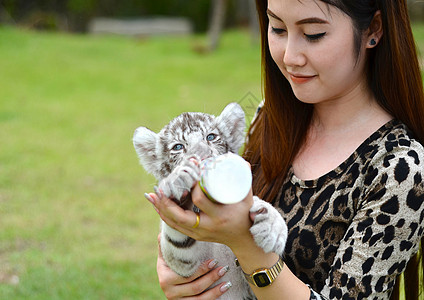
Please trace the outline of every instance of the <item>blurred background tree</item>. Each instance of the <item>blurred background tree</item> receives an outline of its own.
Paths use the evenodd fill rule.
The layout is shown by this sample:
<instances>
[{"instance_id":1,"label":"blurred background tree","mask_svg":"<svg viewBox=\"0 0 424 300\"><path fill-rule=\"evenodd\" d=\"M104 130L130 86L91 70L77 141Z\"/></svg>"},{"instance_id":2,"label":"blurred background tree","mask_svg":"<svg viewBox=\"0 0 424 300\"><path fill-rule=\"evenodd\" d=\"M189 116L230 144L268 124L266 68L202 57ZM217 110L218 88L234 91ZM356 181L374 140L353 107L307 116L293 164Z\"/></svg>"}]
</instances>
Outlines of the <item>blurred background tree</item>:
<instances>
[{"instance_id":1,"label":"blurred background tree","mask_svg":"<svg viewBox=\"0 0 424 300\"><path fill-rule=\"evenodd\" d=\"M135 18L159 15L162 16L174 16L185 17L191 20L194 26L195 31L200 32L206 31L209 23L211 6L211 0L198 0L194 1L186 0L163 0L159 1L141 0L30 0L4 0L0 2L0 9L4 10L2 16L6 13L10 18L4 17L0 21L5 22L9 19L12 19L16 23L40 29L52 29L65 30L73 32L86 32L89 20L95 17Z\"/></svg>"},{"instance_id":2,"label":"blurred background tree","mask_svg":"<svg viewBox=\"0 0 424 300\"><path fill-rule=\"evenodd\" d=\"M410 15L411 20L414 21L423 22L424 20L424 1L420 0L407 0L408 7Z\"/></svg>"},{"instance_id":3,"label":"blurred background tree","mask_svg":"<svg viewBox=\"0 0 424 300\"><path fill-rule=\"evenodd\" d=\"M182 17L190 21L195 32L208 32L208 45L201 51L212 51L218 48L222 30L225 28L239 26L250 27L253 40L257 40L259 33L254 0L164 0L158 1L140 0L20 0L2 0L0 4L0 23L14 23L31 29L48 30L56 30L72 32L88 32L90 21L96 18L135 19L152 18L156 16L165 17Z\"/></svg>"}]
</instances>

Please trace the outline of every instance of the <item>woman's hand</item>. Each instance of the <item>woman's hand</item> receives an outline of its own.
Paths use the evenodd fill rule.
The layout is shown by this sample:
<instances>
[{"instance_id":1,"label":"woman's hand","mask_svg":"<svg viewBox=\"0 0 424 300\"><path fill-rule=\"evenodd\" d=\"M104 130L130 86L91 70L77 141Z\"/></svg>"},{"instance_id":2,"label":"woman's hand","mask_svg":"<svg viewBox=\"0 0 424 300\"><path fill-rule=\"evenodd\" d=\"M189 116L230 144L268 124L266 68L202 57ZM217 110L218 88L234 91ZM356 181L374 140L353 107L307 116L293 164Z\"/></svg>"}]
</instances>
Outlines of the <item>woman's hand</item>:
<instances>
[{"instance_id":1,"label":"woman's hand","mask_svg":"<svg viewBox=\"0 0 424 300\"><path fill-rule=\"evenodd\" d=\"M198 184L195 184L191 192L192 201L200 210L200 224L195 228L192 227L196 224L197 215L192 211L183 209L176 203L165 196L160 190L156 190L156 193L151 193L146 196L152 203L163 221L176 230L196 240L221 243L225 244L231 248L243 247L246 239L252 239L249 229L252 224L249 214L249 210L252 206L253 200L252 192L250 191L246 198L239 203L226 205L215 203L208 199L204 194Z\"/></svg>"},{"instance_id":2,"label":"woman's hand","mask_svg":"<svg viewBox=\"0 0 424 300\"><path fill-rule=\"evenodd\" d=\"M203 299L207 300L212 299L216 299L226 292L232 285L228 282L224 282L208 290L208 288L223 276L224 276L227 270L225 267L216 267L217 261L212 259L205 261L191 277L185 278L172 271L166 264L162 256L161 251L159 246L157 265L157 272L160 286L164 293L167 299ZM160 242L160 237L158 239Z\"/></svg>"}]
</instances>

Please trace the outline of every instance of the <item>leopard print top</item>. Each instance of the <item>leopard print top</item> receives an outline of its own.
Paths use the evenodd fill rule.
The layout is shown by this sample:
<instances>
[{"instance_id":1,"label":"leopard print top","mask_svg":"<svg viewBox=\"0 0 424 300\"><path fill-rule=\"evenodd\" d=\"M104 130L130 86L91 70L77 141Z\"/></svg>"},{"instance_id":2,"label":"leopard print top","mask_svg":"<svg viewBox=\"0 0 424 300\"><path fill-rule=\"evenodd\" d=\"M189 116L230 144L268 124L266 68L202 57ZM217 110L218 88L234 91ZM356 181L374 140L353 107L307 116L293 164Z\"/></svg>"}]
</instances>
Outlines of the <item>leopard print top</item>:
<instances>
[{"instance_id":1,"label":"leopard print top","mask_svg":"<svg viewBox=\"0 0 424 300\"><path fill-rule=\"evenodd\" d=\"M311 287L311 299L389 299L397 276L405 270L408 260L418 249L419 243L424 231L424 185L423 181L424 165L424 147L414 139L406 126L393 119L373 134L344 162L334 170L315 180L302 181L290 170L279 197L273 203L280 211L287 223L289 232L284 258L287 266L305 283Z\"/></svg>"}]
</instances>

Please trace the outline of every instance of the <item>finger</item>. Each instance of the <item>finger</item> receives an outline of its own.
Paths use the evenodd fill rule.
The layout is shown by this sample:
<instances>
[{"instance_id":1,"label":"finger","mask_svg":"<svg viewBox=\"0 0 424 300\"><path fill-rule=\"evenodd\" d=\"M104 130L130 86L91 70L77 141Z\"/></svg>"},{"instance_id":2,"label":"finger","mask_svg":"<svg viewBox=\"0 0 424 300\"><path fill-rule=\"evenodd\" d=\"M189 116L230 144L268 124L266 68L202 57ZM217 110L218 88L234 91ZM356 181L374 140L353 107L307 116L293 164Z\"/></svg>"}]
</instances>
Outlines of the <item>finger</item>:
<instances>
[{"instance_id":1,"label":"finger","mask_svg":"<svg viewBox=\"0 0 424 300\"><path fill-rule=\"evenodd\" d=\"M187 278L181 276L177 274L171 269L167 265L163 258L161 253L159 251L157 266L158 273L161 287L168 290L174 289L175 294L182 295L195 295L190 287L197 285L197 279L205 277L201 283L204 288L199 290L198 294L207 288L226 273L225 269L221 272L222 267L214 269L218 262L213 259L208 260L202 263L193 275ZM207 273L211 272L212 271L217 274L214 274L206 276ZM208 277L211 281L207 282ZM171 287L171 286L175 286L175 289Z\"/></svg>"},{"instance_id":2,"label":"finger","mask_svg":"<svg viewBox=\"0 0 424 300\"><path fill-rule=\"evenodd\" d=\"M158 210L155 206L155 201L154 199L150 194L144 193L145 198L152 204L153 204L153 208L155 209L158 214L159 212Z\"/></svg>"},{"instance_id":3,"label":"finger","mask_svg":"<svg viewBox=\"0 0 424 300\"><path fill-rule=\"evenodd\" d=\"M230 289L232 285L229 281L220 284L209 290L208 290L200 295L196 295L195 297L184 297L184 299L191 300L195 300L193 299L200 300L205 300L216 299L218 298Z\"/></svg>"},{"instance_id":4,"label":"finger","mask_svg":"<svg viewBox=\"0 0 424 300\"><path fill-rule=\"evenodd\" d=\"M206 213L209 216L213 217L218 214L220 214L219 211L219 207L223 205L211 201L203 192L199 184L196 184L193 188L191 194L193 203L202 211Z\"/></svg>"},{"instance_id":5,"label":"finger","mask_svg":"<svg viewBox=\"0 0 424 300\"><path fill-rule=\"evenodd\" d=\"M198 276L192 281L188 283L181 284L176 288L178 295L192 296L199 295L203 293L228 272L229 266L219 267L212 270L208 267L208 272L202 276ZM210 264L214 263L212 261ZM210 297L206 299L211 299Z\"/></svg>"},{"instance_id":6,"label":"finger","mask_svg":"<svg viewBox=\"0 0 424 300\"><path fill-rule=\"evenodd\" d=\"M203 276L212 270L217 266L218 262L216 259L210 259L208 260L207 260L201 264L193 275L187 278L186 279L186 283L195 281L197 279L202 276Z\"/></svg>"},{"instance_id":7,"label":"finger","mask_svg":"<svg viewBox=\"0 0 424 300\"><path fill-rule=\"evenodd\" d=\"M194 212L189 210L185 210L179 206L173 201L165 197L159 198L157 194L150 193L149 196L154 200L155 206L162 220L166 223L171 227L189 236L193 233L191 229L196 222L198 216Z\"/></svg>"},{"instance_id":8,"label":"finger","mask_svg":"<svg viewBox=\"0 0 424 300\"><path fill-rule=\"evenodd\" d=\"M160 215L163 214L163 209L166 207L173 207L177 208L179 207L176 203L165 196L158 196L158 194L152 193L147 194L146 192L145 196L154 206L155 209ZM156 193L159 193L159 189L158 192Z\"/></svg>"},{"instance_id":9,"label":"finger","mask_svg":"<svg viewBox=\"0 0 424 300\"><path fill-rule=\"evenodd\" d=\"M177 274L169 268L163 258L160 245L160 239L161 235L159 233L158 238L158 248L157 271L159 279L159 284L169 299L174 299L186 296L190 296L199 295L206 290L218 280L226 274L228 270L228 266L215 268L219 261L212 259L203 262L193 275L187 278L185 278ZM220 296L229 288L225 283L213 288L213 291L207 291L206 293L202 294L200 299L214 299Z\"/></svg>"},{"instance_id":10,"label":"finger","mask_svg":"<svg viewBox=\"0 0 424 300\"><path fill-rule=\"evenodd\" d=\"M179 211L184 212L184 209L180 207L177 203L164 195L161 189L158 189L156 193L152 193L148 194L153 201L154 206L163 214L165 212L169 211L169 210L178 212Z\"/></svg>"}]
</instances>

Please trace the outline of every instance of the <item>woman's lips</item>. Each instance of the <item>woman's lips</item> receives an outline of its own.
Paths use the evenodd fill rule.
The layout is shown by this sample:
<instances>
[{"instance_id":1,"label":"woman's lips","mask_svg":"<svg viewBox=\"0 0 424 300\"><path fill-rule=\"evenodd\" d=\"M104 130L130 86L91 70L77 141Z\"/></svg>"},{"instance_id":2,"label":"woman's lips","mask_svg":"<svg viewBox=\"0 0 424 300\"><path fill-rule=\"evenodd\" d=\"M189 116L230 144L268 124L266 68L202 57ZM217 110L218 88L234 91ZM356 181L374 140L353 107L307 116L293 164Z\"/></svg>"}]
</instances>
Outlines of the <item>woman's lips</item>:
<instances>
[{"instance_id":1,"label":"woman's lips","mask_svg":"<svg viewBox=\"0 0 424 300\"><path fill-rule=\"evenodd\" d=\"M289 74L291 81L296 84L302 84L310 81L311 80L317 76L313 75L312 76L306 75L299 75Z\"/></svg>"}]
</instances>

